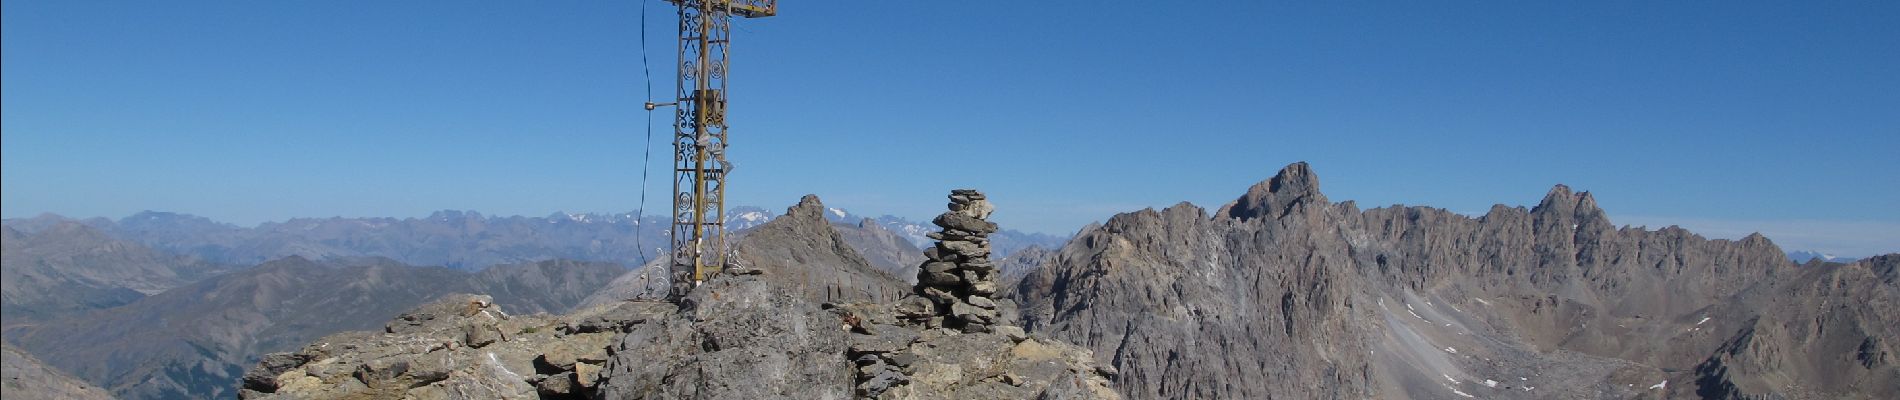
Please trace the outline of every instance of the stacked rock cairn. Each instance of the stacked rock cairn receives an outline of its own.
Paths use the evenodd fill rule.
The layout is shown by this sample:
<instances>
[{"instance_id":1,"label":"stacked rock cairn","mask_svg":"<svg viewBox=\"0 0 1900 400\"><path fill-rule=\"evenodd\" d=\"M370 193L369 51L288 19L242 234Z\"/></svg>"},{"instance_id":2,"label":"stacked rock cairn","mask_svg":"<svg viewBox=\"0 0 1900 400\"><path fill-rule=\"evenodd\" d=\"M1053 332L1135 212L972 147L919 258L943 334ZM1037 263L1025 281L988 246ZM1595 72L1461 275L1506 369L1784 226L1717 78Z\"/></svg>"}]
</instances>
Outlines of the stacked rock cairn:
<instances>
[{"instance_id":1,"label":"stacked rock cairn","mask_svg":"<svg viewBox=\"0 0 1900 400\"><path fill-rule=\"evenodd\" d=\"M988 236L998 230L997 224L985 220L995 209L982 193L971 189L951 190L949 210L932 220L943 230L926 235L939 241L923 253L927 259L920 267L916 294L934 303L934 316L925 322L932 327L959 329L965 332L991 332L993 326L1003 323L996 301L992 297L998 289L998 270L988 257L991 251Z\"/></svg>"}]
</instances>

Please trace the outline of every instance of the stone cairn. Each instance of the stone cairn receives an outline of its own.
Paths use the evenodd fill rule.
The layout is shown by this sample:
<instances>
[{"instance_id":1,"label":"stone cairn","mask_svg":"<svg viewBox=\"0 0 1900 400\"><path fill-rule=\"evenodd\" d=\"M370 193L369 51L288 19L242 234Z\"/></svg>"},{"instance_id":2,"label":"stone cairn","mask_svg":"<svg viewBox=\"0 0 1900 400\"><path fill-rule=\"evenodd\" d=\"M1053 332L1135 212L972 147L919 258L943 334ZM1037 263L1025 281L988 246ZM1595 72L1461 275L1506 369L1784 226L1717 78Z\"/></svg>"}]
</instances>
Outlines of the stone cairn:
<instances>
[{"instance_id":1,"label":"stone cairn","mask_svg":"<svg viewBox=\"0 0 1900 400\"><path fill-rule=\"evenodd\" d=\"M924 322L931 327L959 329L965 332L991 332L993 326L1004 323L993 295L998 291L998 270L988 257L991 251L988 235L997 231L999 226L985 219L995 210L983 194L971 189L951 190L949 210L932 220L943 230L926 235L939 241L923 253L927 259L920 267L916 294L931 301L934 306L933 316Z\"/></svg>"}]
</instances>

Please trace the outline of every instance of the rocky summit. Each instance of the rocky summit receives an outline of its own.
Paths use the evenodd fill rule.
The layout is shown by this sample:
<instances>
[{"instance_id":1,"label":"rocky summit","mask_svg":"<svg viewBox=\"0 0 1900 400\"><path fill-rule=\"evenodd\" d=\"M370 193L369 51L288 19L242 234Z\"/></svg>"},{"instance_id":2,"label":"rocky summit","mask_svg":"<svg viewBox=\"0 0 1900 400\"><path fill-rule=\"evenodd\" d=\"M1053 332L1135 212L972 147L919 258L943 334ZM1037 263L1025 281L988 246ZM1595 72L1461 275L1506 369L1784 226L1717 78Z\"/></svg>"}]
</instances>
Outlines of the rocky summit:
<instances>
[{"instance_id":1,"label":"rocky summit","mask_svg":"<svg viewBox=\"0 0 1900 400\"><path fill-rule=\"evenodd\" d=\"M923 286L907 287L866 263L816 211L824 208L811 196L742 240L737 253L752 264L730 270L698 286L677 304L615 297L636 292L608 286L579 311L561 316L504 314L486 296L449 296L400 315L379 331L347 332L324 337L297 351L268 355L244 374L242 395L247 398L323 399L346 398L634 398L943 399L986 398L1119 399L1110 384L1115 369L1097 362L1089 350L1048 337L1034 337L1018 326L1009 299L991 299L997 291L972 292L976 278L948 289L964 307L987 305L985 318L955 314L957 307L912 294ZM952 212L969 219L945 223L944 229L967 242L996 230L982 196L973 192L955 194L967 207ZM986 261L985 254L970 252L966 258L939 257L963 265ZM862 290L890 286L901 289Z\"/></svg>"},{"instance_id":2,"label":"rocky summit","mask_svg":"<svg viewBox=\"0 0 1900 400\"><path fill-rule=\"evenodd\" d=\"M581 398L598 384L608 344L631 327L673 309L671 304L652 302L630 302L590 308L562 316L539 315L507 315L488 296L451 295L405 313L388 323L381 332L353 331L326 336L296 352L268 354L244 375L241 397L249 399L321 399L350 398L467 399Z\"/></svg>"}]
</instances>

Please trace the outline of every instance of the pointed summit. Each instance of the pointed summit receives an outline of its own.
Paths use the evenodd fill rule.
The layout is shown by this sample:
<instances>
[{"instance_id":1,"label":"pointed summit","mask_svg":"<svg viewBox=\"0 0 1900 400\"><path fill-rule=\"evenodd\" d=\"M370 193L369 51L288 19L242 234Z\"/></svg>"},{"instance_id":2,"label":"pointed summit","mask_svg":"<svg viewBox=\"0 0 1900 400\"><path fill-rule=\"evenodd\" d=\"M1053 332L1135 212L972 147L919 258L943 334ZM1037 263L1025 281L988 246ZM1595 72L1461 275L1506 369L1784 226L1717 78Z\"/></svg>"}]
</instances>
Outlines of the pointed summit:
<instances>
[{"instance_id":1,"label":"pointed summit","mask_svg":"<svg viewBox=\"0 0 1900 400\"><path fill-rule=\"evenodd\" d=\"M1573 207L1575 202L1573 191L1570 187L1564 184L1557 184L1547 192L1547 194L1533 210L1534 212L1557 209L1565 210L1564 214L1568 214L1567 211Z\"/></svg>"},{"instance_id":2,"label":"pointed summit","mask_svg":"<svg viewBox=\"0 0 1900 400\"><path fill-rule=\"evenodd\" d=\"M827 209L816 195L805 195L797 204L787 208L786 214L751 229L737 239L734 246L739 259L746 268L756 269L787 278L775 281L811 299L822 301L892 301L907 291L909 285L889 273L879 270L854 249L825 217Z\"/></svg>"},{"instance_id":3,"label":"pointed summit","mask_svg":"<svg viewBox=\"0 0 1900 400\"><path fill-rule=\"evenodd\" d=\"M1592 219L1601 218L1604 213L1599 207L1593 195L1589 191L1575 192L1569 186L1562 184L1557 184L1549 191L1544 199L1532 210L1532 214L1545 214L1562 216L1580 219Z\"/></svg>"},{"instance_id":4,"label":"pointed summit","mask_svg":"<svg viewBox=\"0 0 1900 400\"><path fill-rule=\"evenodd\" d=\"M799 203L788 208L785 216L800 219L812 219L820 221L825 221L824 215L826 208L815 194L807 194L800 199Z\"/></svg>"},{"instance_id":5,"label":"pointed summit","mask_svg":"<svg viewBox=\"0 0 1900 400\"><path fill-rule=\"evenodd\" d=\"M1324 204L1329 202L1320 191L1317 177L1306 162L1296 162L1285 167L1271 179L1255 184L1239 199L1222 207L1216 214L1216 218L1237 218L1244 221L1262 217L1278 218L1287 214L1295 207L1304 204Z\"/></svg>"}]
</instances>

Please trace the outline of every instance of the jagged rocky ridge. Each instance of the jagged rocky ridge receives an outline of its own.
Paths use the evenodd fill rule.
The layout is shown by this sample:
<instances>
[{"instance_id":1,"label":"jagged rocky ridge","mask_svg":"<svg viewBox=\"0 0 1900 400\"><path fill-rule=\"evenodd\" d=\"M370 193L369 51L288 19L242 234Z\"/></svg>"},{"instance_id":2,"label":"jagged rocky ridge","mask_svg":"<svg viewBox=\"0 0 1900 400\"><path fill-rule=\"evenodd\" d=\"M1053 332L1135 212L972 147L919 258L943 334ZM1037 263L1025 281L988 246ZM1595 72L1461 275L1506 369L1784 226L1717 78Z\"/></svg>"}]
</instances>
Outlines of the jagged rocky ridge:
<instances>
[{"instance_id":1,"label":"jagged rocky ridge","mask_svg":"<svg viewBox=\"0 0 1900 400\"><path fill-rule=\"evenodd\" d=\"M1705 239L1681 229L1615 228L1590 194L1558 186L1534 209L1498 206L1479 219L1422 206L1359 210L1352 202L1332 203L1319 191L1318 180L1305 163L1293 164L1212 214L1190 204L1123 214L1081 234L1016 288L1029 331L1081 344L1118 370L1115 386L1130 398L1568 398L1692 397L1889 398L1900 394L1891 356L1898 309L1892 279L1850 279L1855 275L1879 275L1880 265L1859 264L1827 270L1797 267L1759 234L1737 241ZM1816 335L1786 321L1817 320L1848 328ZM1855 283L1826 294L1802 294L1833 282ZM1849 296L1865 299L1853 306L1816 299ZM1844 371L1848 363L1835 360L1866 360Z\"/></svg>"}]
</instances>

